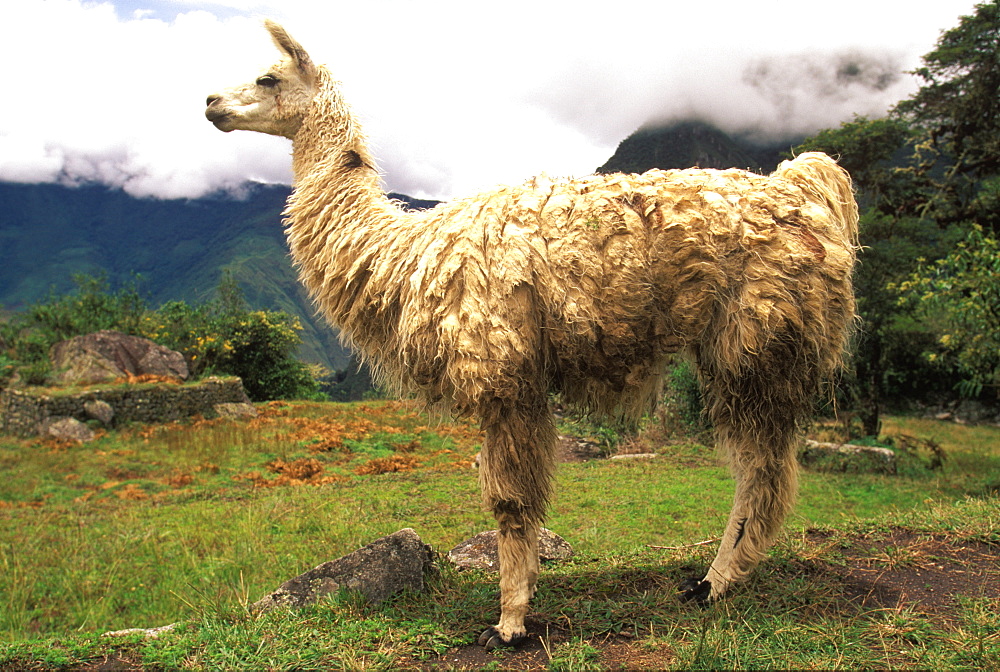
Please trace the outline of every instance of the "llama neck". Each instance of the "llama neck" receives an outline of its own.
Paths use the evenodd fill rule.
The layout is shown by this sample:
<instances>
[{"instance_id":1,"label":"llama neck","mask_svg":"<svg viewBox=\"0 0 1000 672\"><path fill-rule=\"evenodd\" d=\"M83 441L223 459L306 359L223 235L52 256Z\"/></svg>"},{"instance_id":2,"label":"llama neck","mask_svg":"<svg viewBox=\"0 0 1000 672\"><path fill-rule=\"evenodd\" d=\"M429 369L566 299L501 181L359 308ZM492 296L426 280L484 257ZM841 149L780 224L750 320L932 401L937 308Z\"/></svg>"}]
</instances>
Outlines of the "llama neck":
<instances>
[{"instance_id":1,"label":"llama neck","mask_svg":"<svg viewBox=\"0 0 1000 672\"><path fill-rule=\"evenodd\" d=\"M325 68L319 68L318 73L318 90L309 112L293 139L293 171L296 188L316 180L343 182L380 191L377 171L360 126L343 100L337 83Z\"/></svg>"},{"instance_id":2,"label":"llama neck","mask_svg":"<svg viewBox=\"0 0 1000 672\"><path fill-rule=\"evenodd\" d=\"M368 275L368 261L405 214L384 195L379 177L359 126L342 100L336 83L325 69L320 69L320 89L311 110L293 140L293 156L294 190L286 209L286 231L292 258L307 289L331 322L346 329L355 310L353 305L364 293Z\"/></svg>"}]
</instances>

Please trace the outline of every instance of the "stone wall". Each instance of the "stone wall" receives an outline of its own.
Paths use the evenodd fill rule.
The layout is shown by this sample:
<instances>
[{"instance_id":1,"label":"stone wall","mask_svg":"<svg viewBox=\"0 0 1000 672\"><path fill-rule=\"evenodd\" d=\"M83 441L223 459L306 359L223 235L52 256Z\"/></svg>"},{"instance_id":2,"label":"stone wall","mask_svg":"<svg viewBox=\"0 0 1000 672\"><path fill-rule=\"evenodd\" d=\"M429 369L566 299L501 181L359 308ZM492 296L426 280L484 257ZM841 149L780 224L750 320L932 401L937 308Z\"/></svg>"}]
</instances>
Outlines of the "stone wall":
<instances>
[{"instance_id":1,"label":"stone wall","mask_svg":"<svg viewBox=\"0 0 1000 672\"><path fill-rule=\"evenodd\" d=\"M103 389L96 389L70 394L47 394L43 391L6 389L0 392L0 432L25 437L35 436L45 421L53 418L70 417L84 422L90 417L85 409L86 402L101 401L110 405L114 412L113 424L130 422L147 423L169 422L198 414L209 416L215 415L215 405L225 403L249 403L240 378L209 378L197 383L187 384L126 385Z\"/></svg>"}]
</instances>

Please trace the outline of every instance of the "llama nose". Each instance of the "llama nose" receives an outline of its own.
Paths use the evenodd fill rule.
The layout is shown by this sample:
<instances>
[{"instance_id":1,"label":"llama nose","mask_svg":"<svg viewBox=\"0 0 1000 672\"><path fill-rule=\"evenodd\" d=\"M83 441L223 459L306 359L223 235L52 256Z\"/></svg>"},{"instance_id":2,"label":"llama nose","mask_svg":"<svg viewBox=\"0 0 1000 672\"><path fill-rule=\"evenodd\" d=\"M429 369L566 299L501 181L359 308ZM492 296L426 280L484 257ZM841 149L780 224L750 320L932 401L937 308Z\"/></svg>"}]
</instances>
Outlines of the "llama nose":
<instances>
[{"instance_id":1,"label":"llama nose","mask_svg":"<svg viewBox=\"0 0 1000 672\"><path fill-rule=\"evenodd\" d=\"M207 97L206 106L210 107L216 102L222 99L222 96L217 94L213 94Z\"/></svg>"}]
</instances>

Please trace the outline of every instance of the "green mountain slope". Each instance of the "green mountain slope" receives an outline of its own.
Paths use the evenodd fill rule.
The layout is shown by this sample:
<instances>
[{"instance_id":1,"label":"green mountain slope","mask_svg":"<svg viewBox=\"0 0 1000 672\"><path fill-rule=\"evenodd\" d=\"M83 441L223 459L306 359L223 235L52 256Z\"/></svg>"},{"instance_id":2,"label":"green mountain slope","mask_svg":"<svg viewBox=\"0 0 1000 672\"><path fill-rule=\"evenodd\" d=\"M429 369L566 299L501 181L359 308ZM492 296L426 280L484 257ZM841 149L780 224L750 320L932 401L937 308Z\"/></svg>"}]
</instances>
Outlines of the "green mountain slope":
<instances>
[{"instance_id":1,"label":"green mountain slope","mask_svg":"<svg viewBox=\"0 0 1000 672\"><path fill-rule=\"evenodd\" d=\"M128 281L136 272L144 278L141 287L153 306L175 299L198 303L211 298L224 270L231 271L252 307L283 310L299 317L304 327L302 357L338 369L349 360L333 332L316 318L290 264L280 221L288 187L254 186L246 199L238 200L223 197L192 200L135 199L120 191L96 186L73 188L47 184L31 185L0 183L0 305L15 310L43 299L51 292L62 293L72 288L73 274L106 272L113 285Z\"/></svg>"}]
</instances>

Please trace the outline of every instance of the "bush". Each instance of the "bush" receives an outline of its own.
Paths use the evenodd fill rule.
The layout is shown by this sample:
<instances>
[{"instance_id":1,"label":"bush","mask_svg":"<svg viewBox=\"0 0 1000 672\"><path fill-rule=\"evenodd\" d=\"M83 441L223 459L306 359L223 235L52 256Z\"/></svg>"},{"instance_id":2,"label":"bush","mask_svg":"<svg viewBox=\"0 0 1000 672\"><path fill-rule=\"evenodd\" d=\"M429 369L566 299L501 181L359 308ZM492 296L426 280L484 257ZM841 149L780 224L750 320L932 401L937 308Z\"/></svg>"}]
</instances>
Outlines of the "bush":
<instances>
[{"instance_id":1,"label":"bush","mask_svg":"<svg viewBox=\"0 0 1000 672\"><path fill-rule=\"evenodd\" d=\"M255 311L236 317L229 340L231 350L223 363L228 372L240 377L249 396L255 400L299 398L322 398L318 384L311 375L307 366L293 357L292 353L301 342L298 332L302 329L297 319L281 312Z\"/></svg>"},{"instance_id":2,"label":"bush","mask_svg":"<svg viewBox=\"0 0 1000 672\"><path fill-rule=\"evenodd\" d=\"M703 410L701 387L694 369L688 360L677 358L668 371L664 395L661 406L661 422L666 429L670 425L674 431L680 434L697 434L705 431L709 426Z\"/></svg>"},{"instance_id":3,"label":"bush","mask_svg":"<svg viewBox=\"0 0 1000 672\"><path fill-rule=\"evenodd\" d=\"M154 341L184 354L192 375L228 374L240 377L249 396L255 401L278 399L323 399L318 385L307 365L297 360L293 354L301 342L299 334L301 327L297 319L280 311L250 311L232 287L220 289L221 299L195 308L179 301L169 302L156 311L147 315L144 321L144 335Z\"/></svg>"},{"instance_id":4,"label":"bush","mask_svg":"<svg viewBox=\"0 0 1000 672\"><path fill-rule=\"evenodd\" d=\"M72 277L76 290L63 296L50 295L46 301L32 306L28 309L28 316L31 326L42 335L49 346L61 341L102 330L111 329L129 334L137 334L147 306L139 294L138 285L140 279L137 275L130 284L111 293L106 275L93 276L78 274Z\"/></svg>"},{"instance_id":5,"label":"bush","mask_svg":"<svg viewBox=\"0 0 1000 672\"><path fill-rule=\"evenodd\" d=\"M946 256L931 263L923 261L917 271L898 286L901 294L900 305L915 307L918 316L934 327L938 340L938 348L925 350L929 361L956 368L965 376L958 388L965 396L976 397L986 388L1000 388L1000 282L1000 241L977 225L970 228L966 237Z\"/></svg>"},{"instance_id":6,"label":"bush","mask_svg":"<svg viewBox=\"0 0 1000 672\"><path fill-rule=\"evenodd\" d=\"M0 386L5 385L7 381L12 378L16 370L16 362L7 356L6 354L0 353Z\"/></svg>"},{"instance_id":7,"label":"bush","mask_svg":"<svg viewBox=\"0 0 1000 672\"><path fill-rule=\"evenodd\" d=\"M233 349L227 335L233 330L226 322L214 313L211 304L194 307L182 301L171 301L145 316L141 328L141 335L184 355L191 375L196 377L226 370L227 357Z\"/></svg>"}]
</instances>

